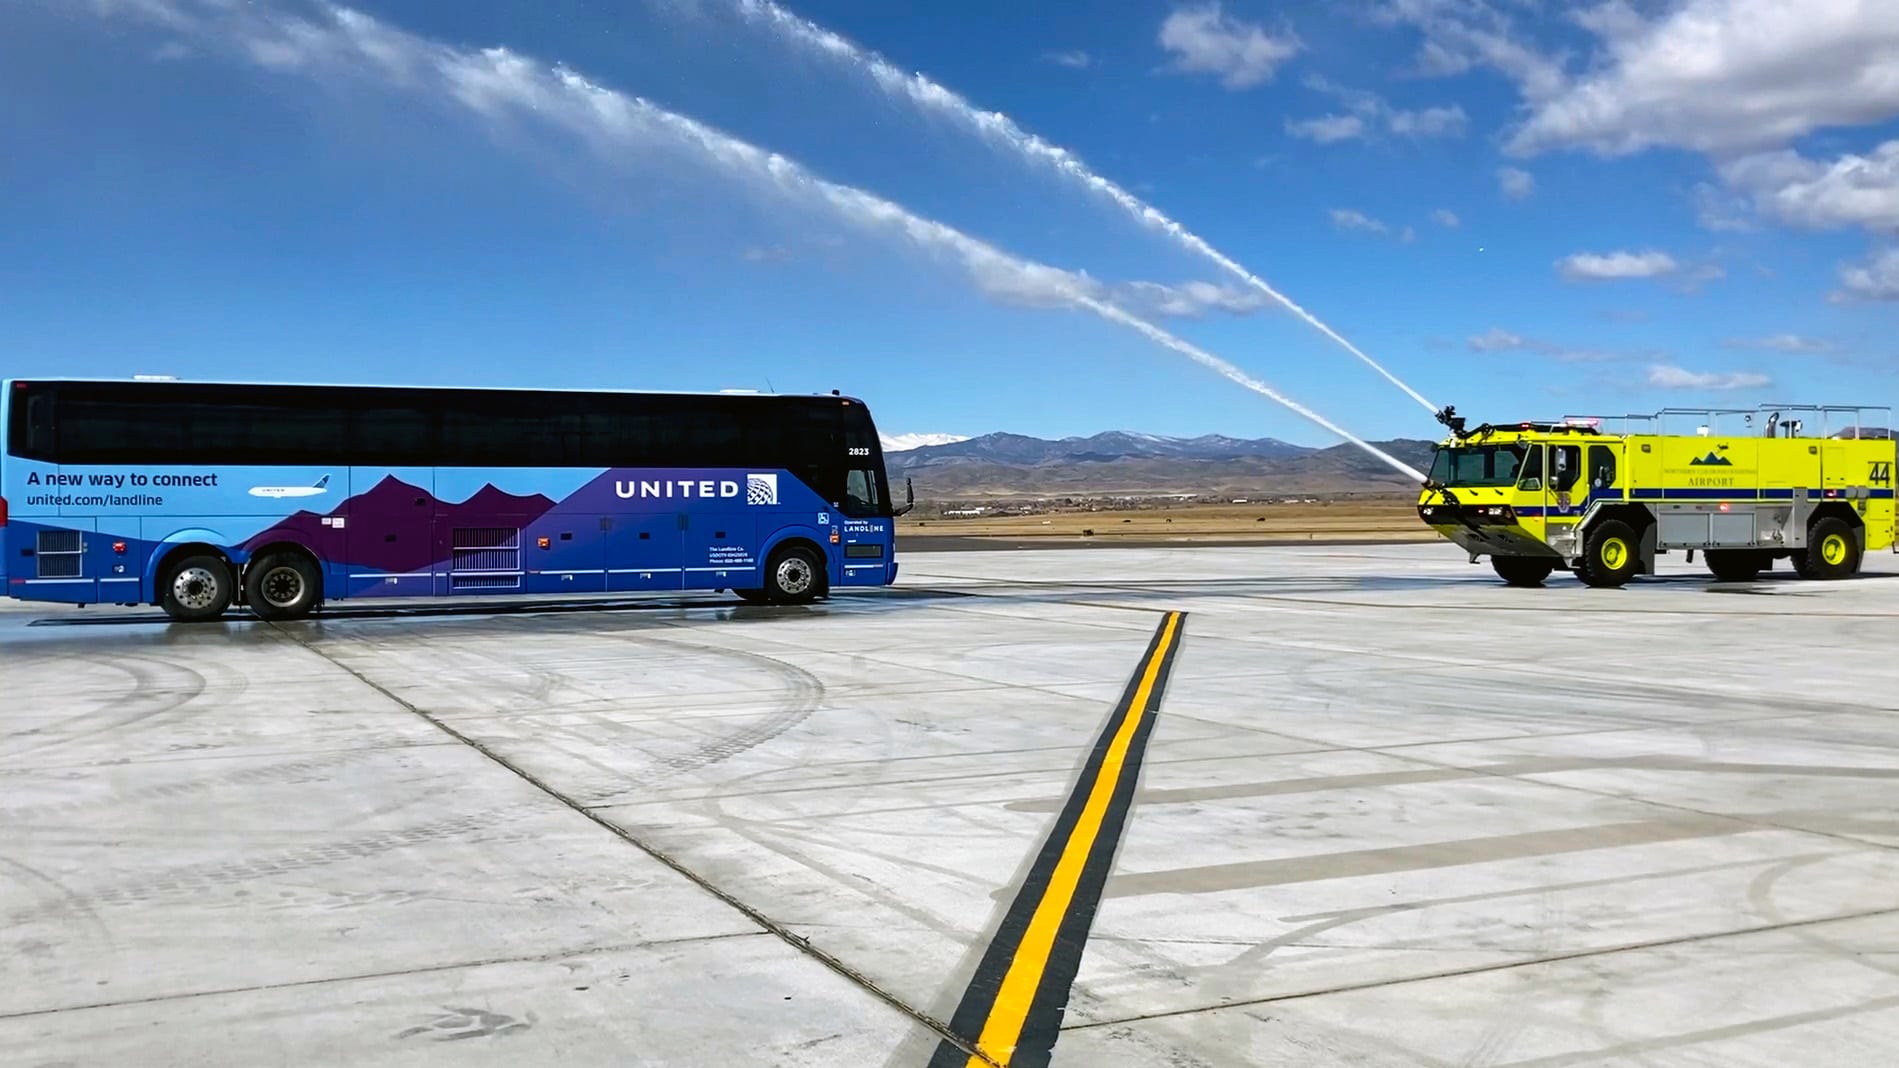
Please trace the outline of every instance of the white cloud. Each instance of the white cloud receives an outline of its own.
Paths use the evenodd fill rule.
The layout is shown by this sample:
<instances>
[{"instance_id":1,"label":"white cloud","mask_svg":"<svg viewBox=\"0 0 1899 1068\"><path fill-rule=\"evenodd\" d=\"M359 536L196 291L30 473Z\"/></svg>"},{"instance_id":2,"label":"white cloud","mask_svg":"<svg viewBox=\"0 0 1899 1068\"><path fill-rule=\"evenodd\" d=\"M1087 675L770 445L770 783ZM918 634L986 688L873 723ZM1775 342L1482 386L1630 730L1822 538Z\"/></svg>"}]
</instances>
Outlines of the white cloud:
<instances>
[{"instance_id":1,"label":"white cloud","mask_svg":"<svg viewBox=\"0 0 1899 1068\"><path fill-rule=\"evenodd\" d=\"M1364 138L1367 132L1364 120L1356 115L1328 115L1304 120L1286 120L1285 129L1292 136L1324 144Z\"/></svg>"},{"instance_id":2,"label":"white cloud","mask_svg":"<svg viewBox=\"0 0 1899 1068\"><path fill-rule=\"evenodd\" d=\"M1336 229L1389 236L1403 243L1413 243L1417 237L1415 229L1408 225L1395 229L1383 221L1352 209L1331 209L1329 215Z\"/></svg>"},{"instance_id":3,"label":"white cloud","mask_svg":"<svg viewBox=\"0 0 1899 1068\"><path fill-rule=\"evenodd\" d=\"M1469 118L1460 106L1434 106L1416 110L1395 108L1377 94L1336 84L1321 76L1314 75L1303 80L1307 87L1339 99L1347 106L1348 114L1331 114L1304 120L1288 120L1286 126L1289 133L1321 143L1370 138L1377 127L1394 135L1413 139L1460 136L1466 132Z\"/></svg>"},{"instance_id":4,"label":"white cloud","mask_svg":"<svg viewBox=\"0 0 1899 1068\"><path fill-rule=\"evenodd\" d=\"M886 453L906 451L928 446L952 444L970 440L969 436L947 433L920 433L886 434L880 433L879 437L883 449Z\"/></svg>"},{"instance_id":5,"label":"white cloud","mask_svg":"<svg viewBox=\"0 0 1899 1068\"><path fill-rule=\"evenodd\" d=\"M1757 228L1751 216L1752 207L1747 197L1735 195L1711 183L1701 182L1694 187L1694 201L1699 225L1712 232L1751 232Z\"/></svg>"},{"instance_id":6,"label":"white cloud","mask_svg":"<svg viewBox=\"0 0 1899 1068\"><path fill-rule=\"evenodd\" d=\"M1235 315L1247 315L1266 306L1271 302L1268 296L1250 288L1243 289L1201 281L1192 281L1176 286L1147 282L1131 282L1120 287L1119 301L1125 304L1138 306L1148 313L1173 317L1196 318L1210 311L1220 311Z\"/></svg>"},{"instance_id":7,"label":"white cloud","mask_svg":"<svg viewBox=\"0 0 1899 1068\"><path fill-rule=\"evenodd\" d=\"M1470 351L1481 353L1529 353L1568 363L1595 362L1608 362L1626 358L1615 353L1596 349L1570 347L1541 339L1527 337L1499 328L1493 328L1482 334L1473 336L1466 341Z\"/></svg>"},{"instance_id":8,"label":"white cloud","mask_svg":"<svg viewBox=\"0 0 1899 1068\"><path fill-rule=\"evenodd\" d=\"M1371 10L1372 21L1389 26L1403 25L1416 29L1421 35L1415 71L1428 76L1455 76L1483 66L1495 69L1515 81L1529 99L1541 99L1559 91L1567 83L1560 57L1547 57L1522 41L1511 17L1498 6L1481 0L1389 0ZM1510 0L1518 8L1526 5Z\"/></svg>"},{"instance_id":9,"label":"white cloud","mask_svg":"<svg viewBox=\"0 0 1899 1068\"><path fill-rule=\"evenodd\" d=\"M1682 0L1648 18L1622 0L1613 0L1574 20L1597 36L1601 46L1586 73L1553 89L1545 82L1523 84L1532 113L1508 143L1510 152L1531 153L1561 147L1585 147L1606 155L1626 154L1657 146L1681 147L1713 154L1776 147L1826 127L1878 122L1899 114L1899 5L1862 0Z\"/></svg>"},{"instance_id":10,"label":"white cloud","mask_svg":"<svg viewBox=\"0 0 1899 1068\"><path fill-rule=\"evenodd\" d=\"M1343 209L1332 209L1329 214L1335 226L1340 229L1383 234L1389 232L1389 227L1384 223L1355 210Z\"/></svg>"},{"instance_id":11,"label":"white cloud","mask_svg":"<svg viewBox=\"0 0 1899 1068\"><path fill-rule=\"evenodd\" d=\"M1289 31L1279 36L1268 33L1261 25L1226 16L1218 0L1197 7L1176 9L1162 23L1158 37L1159 45L1174 56L1173 68L1181 72L1219 75L1222 86L1235 90L1252 87L1271 80L1279 66L1302 50L1302 42Z\"/></svg>"},{"instance_id":12,"label":"white cloud","mask_svg":"<svg viewBox=\"0 0 1899 1068\"><path fill-rule=\"evenodd\" d=\"M1458 228L1461 224L1461 220L1455 213L1445 209L1437 209L1432 214L1433 221L1447 228Z\"/></svg>"},{"instance_id":13,"label":"white cloud","mask_svg":"<svg viewBox=\"0 0 1899 1068\"><path fill-rule=\"evenodd\" d=\"M1867 155L1845 154L1828 164L1812 160L1790 150L1750 155L1730 161L1719 168L1723 181L1749 198L1759 213L1782 222L1810 229L1830 229L1853 226L1884 233L1899 230L1899 139L1883 143Z\"/></svg>"},{"instance_id":14,"label":"white cloud","mask_svg":"<svg viewBox=\"0 0 1899 1068\"><path fill-rule=\"evenodd\" d=\"M1426 137L1455 135L1464 132L1469 118L1460 106L1453 105L1448 107L1439 106L1416 110L1397 110L1389 115L1387 125L1392 132L1401 136Z\"/></svg>"},{"instance_id":15,"label":"white cloud","mask_svg":"<svg viewBox=\"0 0 1899 1068\"><path fill-rule=\"evenodd\" d=\"M1841 267L1839 275L1842 288L1830 295L1829 299L1835 303L1899 301L1899 248L1888 248L1875 254L1863 264Z\"/></svg>"},{"instance_id":16,"label":"white cloud","mask_svg":"<svg viewBox=\"0 0 1899 1068\"><path fill-rule=\"evenodd\" d=\"M1573 281L1634 279L1659 277L1676 271L1679 265L1670 255L1657 251L1631 252L1618 251L1605 254L1591 253L1576 253L1557 261L1556 268L1565 279Z\"/></svg>"},{"instance_id":17,"label":"white cloud","mask_svg":"<svg viewBox=\"0 0 1899 1068\"><path fill-rule=\"evenodd\" d=\"M1724 346L1731 349L1749 349L1801 354L1822 354L1835 352L1837 348L1833 343L1819 339L1813 339L1790 333L1784 333L1758 338L1731 338L1724 342Z\"/></svg>"},{"instance_id":18,"label":"white cloud","mask_svg":"<svg viewBox=\"0 0 1899 1068\"><path fill-rule=\"evenodd\" d=\"M1771 377L1753 372L1693 372L1671 364L1658 364L1650 367L1647 381L1649 385L1661 389L1724 391L1764 387L1772 383Z\"/></svg>"},{"instance_id":19,"label":"white cloud","mask_svg":"<svg viewBox=\"0 0 1899 1068\"><path fill-rule=\"evenodd\" d=\"M1528 347L1528 341L1520 335L1497 328L1493 328L1484 334L1471 337L1467 342L1472 351L1483 352L1514 351Z\"/></svg>"},{"instance_id":20,"label":"white cloud","mask_svg":"<svg viewBox=\"0 0 1899 1068\"><path fill-rule=\"evenodd\" d=\"M1092 58L1088 52L1081 50L1071 50L1049 52L1044 54L1044 59L1055 64L1075 69L1088 68L1092 63Z\"/></svg>"},{"instance_id":21,"label":"white cloud","mask_svg":"<svg viewBox=\"0 0 1899 1068\"><path fill-rule=\"evenodd\" d=\"M1513 199L1525 199L1533 193L1535 188L1535 179L1532 174L1519 168L1506 166L1498 169L1497 175L1501 191L1507 196Z\"/></svg>"}]
</instances>

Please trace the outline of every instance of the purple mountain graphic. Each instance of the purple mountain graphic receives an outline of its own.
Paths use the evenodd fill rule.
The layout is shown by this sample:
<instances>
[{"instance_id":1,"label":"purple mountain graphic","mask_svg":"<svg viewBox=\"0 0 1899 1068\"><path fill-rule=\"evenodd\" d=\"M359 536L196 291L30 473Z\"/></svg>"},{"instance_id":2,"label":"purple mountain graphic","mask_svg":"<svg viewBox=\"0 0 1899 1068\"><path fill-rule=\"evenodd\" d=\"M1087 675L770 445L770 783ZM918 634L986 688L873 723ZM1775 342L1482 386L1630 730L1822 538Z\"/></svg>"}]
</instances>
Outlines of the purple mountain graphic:
<instances>
[{"instance_id":1,"label":"purple mountain graphic","mask_svg":"<svg viewBox=\"0 0 1899 1068\"><path fill-rule=\"evenodd\" d=\"M431 492L388 475L368 491L347 498L325 514L301 509L242 543L247 553L271 542L292 541L305 545L324 560L374 571L401 573L420 571L449 556L449 541L455 528L522 528L552 509L556 502L541 494L513 495L488 484L465 501L454 503L438 500ZM347 517L342 529L322 521L332 516Z\"/></svg>"}]
</instances>

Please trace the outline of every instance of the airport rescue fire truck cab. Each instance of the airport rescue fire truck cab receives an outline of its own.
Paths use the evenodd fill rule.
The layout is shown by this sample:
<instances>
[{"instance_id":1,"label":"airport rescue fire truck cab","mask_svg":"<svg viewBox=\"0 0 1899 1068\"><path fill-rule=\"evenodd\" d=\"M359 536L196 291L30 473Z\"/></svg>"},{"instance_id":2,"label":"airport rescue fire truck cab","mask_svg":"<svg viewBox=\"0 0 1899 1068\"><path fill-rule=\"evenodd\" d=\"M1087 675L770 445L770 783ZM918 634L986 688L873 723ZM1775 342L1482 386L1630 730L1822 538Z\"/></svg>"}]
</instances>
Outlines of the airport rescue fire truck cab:
<instances>
[{"instance_id":1,"label":"airport rescue fire truck cab","mask_svg":"<svg viewBox=\"0 0 1899 1068\"><path fill-rule=\"evenodd\" d=\"M1636 432L1607 432L1603 425L1610 417L1567 417L1555 423L1525 422L1468 427L1450 406L1437 414L1450 436L1439 443L1417 505L1420 520L1467 551L1473 564L1488 555L1499 578L1513 586L1538 586L1556 570L1571 570L1590 587L1618 587L1639 574L1654 574L1656 557L1676 549L1703 553L1707 568L1719 582L1749 581L1783 558L1804 578L1838 579L1858 574L1865 553L1899 551L1895 539L1895 444L1890 417L1867 427L1863 414L1890 410L1834 406L1766 406L1753 410L1668 409L1651 415L1614 417L1644 427ZM1669 433L1668 423L1694 416L1694 431ZM1822 425L1803 435L1809 420Z\"/></svg>"}]
</instances>

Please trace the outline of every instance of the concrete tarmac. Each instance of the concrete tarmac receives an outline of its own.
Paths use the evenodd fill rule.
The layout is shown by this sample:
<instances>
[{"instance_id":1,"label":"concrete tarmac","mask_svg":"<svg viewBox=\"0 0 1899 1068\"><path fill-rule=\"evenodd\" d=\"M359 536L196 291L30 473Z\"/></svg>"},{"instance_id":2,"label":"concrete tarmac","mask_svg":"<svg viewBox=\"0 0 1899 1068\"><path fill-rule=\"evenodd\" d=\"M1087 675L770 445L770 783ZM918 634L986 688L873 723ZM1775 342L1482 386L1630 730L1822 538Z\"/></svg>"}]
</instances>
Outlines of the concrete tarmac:
<instances>
[{"instance_id":1,"label":"concrete tarmac","mask_svg":"<svg viewBox=\"0 0 1899 1068\"><path fill-rule=\"evenodd\" d=\"M1899 1044L1899 557L1876 556L1856 581L1719 584L1677 555L1661 575L1602 592L1557 575L1542 590L1507 589L1448 545L906 553L900 586L801 608L761 608L714 596L601 603L336 605L306 623L170 625L154 610L9 604L0 617L0 1057L6 1065L508 1064L823 1065L1885 1065Z\"/></svg>"}]
</instances>

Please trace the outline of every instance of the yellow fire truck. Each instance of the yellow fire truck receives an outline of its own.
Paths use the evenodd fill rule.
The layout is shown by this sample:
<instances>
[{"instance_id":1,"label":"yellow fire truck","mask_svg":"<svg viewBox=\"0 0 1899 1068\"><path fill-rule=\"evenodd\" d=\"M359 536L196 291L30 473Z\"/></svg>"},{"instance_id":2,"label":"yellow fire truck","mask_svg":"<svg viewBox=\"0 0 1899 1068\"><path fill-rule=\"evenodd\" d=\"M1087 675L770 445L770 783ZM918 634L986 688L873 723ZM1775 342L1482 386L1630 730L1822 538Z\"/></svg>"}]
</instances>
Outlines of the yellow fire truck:
<instances>
[{"instance_id":1,"label":"yellow fire truck","mask_svg":"<svg viewBox=\"0 0 1899 1068\"><path fill-rule=\"evenodd\" d=\"M1439 444L1417 506L1422 521L1467 551L1473 564L1486 555L1500 579L1513 586L1538 586L1557 569L1571 570L1590 587L1618 587L1639 574L1654 574L1656 557L1676 549L1702 553L1715 580L1750 581L1784 557L1803 578L1839 579L1858 574L1865 553L1899 551L1895 536L1895 447L1890 419L1878 427L1864 426L1862 414L1886 409L1828 406L1765 406L1752 410L1668 409L1651 415L1619 417L1650 427L1642 432L1606 433L1603 417L1567 417L1555 423L1525 422L1471 427L1448 406L1437 417L1451 433ZM1684 415L1698 417L1693 433L1668 433L1665 424ZM1804 417L1821 419L1820 436L1802 436ZM1849 416L1852 424L1828 435L1824 424Z\"/></svg>"}]
</instances>

